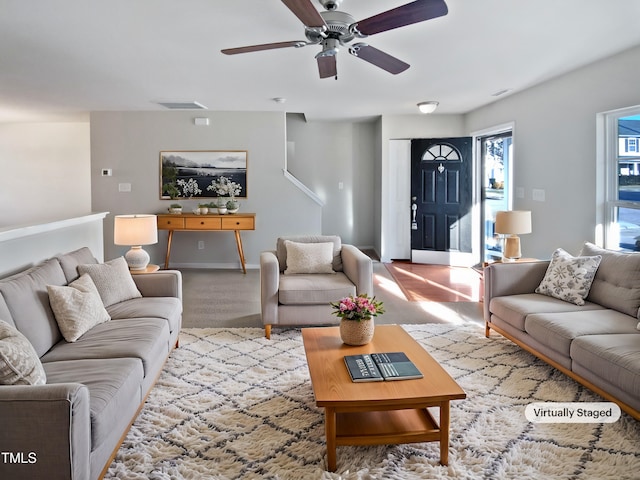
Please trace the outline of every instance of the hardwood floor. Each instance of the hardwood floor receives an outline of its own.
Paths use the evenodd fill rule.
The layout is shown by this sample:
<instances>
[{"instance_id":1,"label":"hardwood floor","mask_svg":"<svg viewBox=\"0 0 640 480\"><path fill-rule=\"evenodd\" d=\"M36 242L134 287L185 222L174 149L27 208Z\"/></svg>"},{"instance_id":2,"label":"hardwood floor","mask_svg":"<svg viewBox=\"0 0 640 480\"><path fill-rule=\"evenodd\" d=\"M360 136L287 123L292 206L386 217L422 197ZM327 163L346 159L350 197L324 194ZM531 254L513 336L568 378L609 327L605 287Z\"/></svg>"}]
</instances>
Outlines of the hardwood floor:
<instances>
[{"instance_id":1,"label":"hardwood floor","mask_svg":"<svg viewBox=\"0 0 640 480\"><path fill-rule=\"evenodd\" d=\"M444 265L435 265L415 264L408 262L393 262L384 264L398 284L409 301L423 302L427 301L434 302L477 302L481 300L482 290L482 277L480 272L471 268L463 267L452 267Z\"/></svg>"}]
</instances>

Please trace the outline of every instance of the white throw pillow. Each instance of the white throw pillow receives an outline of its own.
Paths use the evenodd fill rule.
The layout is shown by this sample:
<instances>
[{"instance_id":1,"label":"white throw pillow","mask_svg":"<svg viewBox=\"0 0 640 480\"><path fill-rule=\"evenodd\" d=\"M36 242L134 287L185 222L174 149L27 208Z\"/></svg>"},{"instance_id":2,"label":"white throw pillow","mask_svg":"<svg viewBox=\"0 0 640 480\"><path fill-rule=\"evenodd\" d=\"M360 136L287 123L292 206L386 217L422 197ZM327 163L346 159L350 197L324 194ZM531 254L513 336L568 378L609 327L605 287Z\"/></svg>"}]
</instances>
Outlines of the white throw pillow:
<instances>
[{"instance_id":1,"label":"white throw pillow","mask_svg":"<svg viewBox=\"0 0 640 480\"><path fill-rule=\"evenodd\" d=\"M4 321L0 320L0 385L40 385L46 383L46 375L41 362L34 348L25 336L16 329Z\"/></svg>"},{"instance_id":2,"label":"white throw pillow","mask_svg":"<svg viewBox=\"0 0 640 480\"><path fill-rule=\"evenodd\" d=\"M287 253L287 267L283 274L305 274L328 273L335 273L332 267L333 257L333 242L307 243L301 243L285 240L285 245Z\"/></svg>"},{"instance_id":3,"label":"white throw pillow","mask_svg":"<svg viewBox=\"0 0 640 480\"><path fill-rule=\"evenodd\" d=\"M534 292L554 297L578 305L584 305L596 272L602 258L600 255L574 257L559 247L553 254L552 258L542 281Z\"/></svg>"},{"instance_id":4,"label":"white throw pillow","mask_svg":"<svg viewBox=\"0 0 640 480\"><path fill-rule=\"evenodd\" d=\"M137 288L124 257L119 257L115 259L101 264L87 264L78 266L78 272L81 274L88 273L95 284L105 307L127 300L142 297L141 293Z\"/></svg>"},{"instance_id":5,"label":"white throw pillow","mask_svg":"<svg viewBox=\"0 0 640 480\"><path fill-rule=\"evenodd\" d=\"M61 333L67 342L74 342L93 327L99 324L112 320L104 306L99 293L89 274L84 274L67 286L60 286L48 285L49 300Z\"/></svg>"}]
</instances>

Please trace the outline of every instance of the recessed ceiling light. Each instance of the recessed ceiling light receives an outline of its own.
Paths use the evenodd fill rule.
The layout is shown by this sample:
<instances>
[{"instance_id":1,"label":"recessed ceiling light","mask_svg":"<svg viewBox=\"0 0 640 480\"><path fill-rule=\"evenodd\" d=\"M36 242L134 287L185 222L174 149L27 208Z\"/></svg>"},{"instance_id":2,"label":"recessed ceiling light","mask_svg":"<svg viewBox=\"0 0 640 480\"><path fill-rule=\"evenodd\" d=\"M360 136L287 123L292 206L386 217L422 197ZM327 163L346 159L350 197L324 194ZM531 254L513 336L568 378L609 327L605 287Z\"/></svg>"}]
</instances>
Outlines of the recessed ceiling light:
<instances>
[{"instance_id":1,"label":"recessed ceiling light","mask_svg":"<svg viewBox=\"0 0 640 480\"><path fill-rule=\"evenodd\" d=\"M271 99L276 103L281 104L286 102L286 98L282 97L275 97Z\"/></svg>"}]
</instances>

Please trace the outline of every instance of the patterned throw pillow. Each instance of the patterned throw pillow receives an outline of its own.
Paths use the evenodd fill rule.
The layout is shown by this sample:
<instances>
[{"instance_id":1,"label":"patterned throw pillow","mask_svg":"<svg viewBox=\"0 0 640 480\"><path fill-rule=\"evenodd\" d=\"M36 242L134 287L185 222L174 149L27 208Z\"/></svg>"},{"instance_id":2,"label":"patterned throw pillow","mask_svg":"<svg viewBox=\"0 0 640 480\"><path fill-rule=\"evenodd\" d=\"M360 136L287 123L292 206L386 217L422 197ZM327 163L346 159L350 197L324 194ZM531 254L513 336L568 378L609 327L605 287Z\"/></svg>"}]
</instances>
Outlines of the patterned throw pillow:
<instances>
[{"instance_id":1,"label":"patterned throw pillow","mask_svg":"<svg viewBox=\"0 0 640 480\"><path fill-rule=\"evenodd\" d=\"M554 297L578 305L584 305L596 272L602 258L600 255L574 257L559 247L553 254L552 258L542 281L534 292Z\"/></svg>"},{"instance_id":2,"label":"patterned throw pillow","mask_svg":"<svg viewBox=\"0 0 640 480\"><path fill-rule=\"evenodd\" d=\"M74 342L93 327L101 323L111 320L110 316L106 310L96 287L89 274L84 274L67 286L59 286L47 285L49 300L61 333L67 342Z\"/></svg>"},{"instance_id":3,"label":"patterned throw pillow","mask_svg":"<svg viewBox=\"0 0 640 480\"><path fill-rule=\"evenodd\" d=\"M332 267L333 257L333 243L329 242L313 243L301 243L285 240L285 244L287 255L287 266L284 275L296 274L335 273Z\"/></svg>"},{"instance_id":4,"label":"patterned throw pillow","mask_svg":"<svg viewBox=\"0 0 640 480\"><path fill-rule=\"evenodd\" d=\"M46 375L41 362L34 348L24 335L16 329L4 321L0 320L0 385L38 385L46 383Z\"/></svg>"},{"instance_id":5,"label":"patterned throw pillow","mask_svg":"<svg viewBox=\"0 0 640 480\"><path fill-rule=\"evenodd\" d=\"M124 257L119 257L115 259L101 264L86 264L77 266L80 274L88 273L96 286L105 307L131 299L138 298L142 296L136 285L128 268L128 266Z\"/></svg>"}]
</instances>

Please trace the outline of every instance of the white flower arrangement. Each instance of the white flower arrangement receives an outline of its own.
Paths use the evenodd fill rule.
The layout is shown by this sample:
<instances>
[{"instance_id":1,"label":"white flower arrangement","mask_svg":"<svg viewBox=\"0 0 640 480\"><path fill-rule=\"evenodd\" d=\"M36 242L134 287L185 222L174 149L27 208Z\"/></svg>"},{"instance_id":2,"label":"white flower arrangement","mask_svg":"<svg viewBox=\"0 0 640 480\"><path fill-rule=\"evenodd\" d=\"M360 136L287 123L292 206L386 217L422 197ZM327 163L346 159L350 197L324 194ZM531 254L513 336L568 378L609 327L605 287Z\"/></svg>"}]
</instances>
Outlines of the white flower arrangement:
<instances>
[{"instance_id":1,"label":"white flower arrangement","mask_svg":"<svg viewBox=\"0 0 640 480\"><path fill-rule=\"evenodd\" d=\"M215 181L214 179L208 187L207 185L207 190L211 191L215 191L219 196L228 196L233 199L240 194L242 189L241 185L237 183L232 181L228 178L224 176L219 176Z\"/></svg>"},{"instance_id":2,"label":"white flower arrangement","mask_svg":"<svg viewBox=\"0 0 640 480\"><path fill-rule=\"evenodd\" d=\"M191 178L187 181L180 179L176 181L177 185L182 188L183 196L186 197L193 197L194 195L198 195L202 193L202 191L199 187L197 181Z\"/></svg>"}]
</instances>

